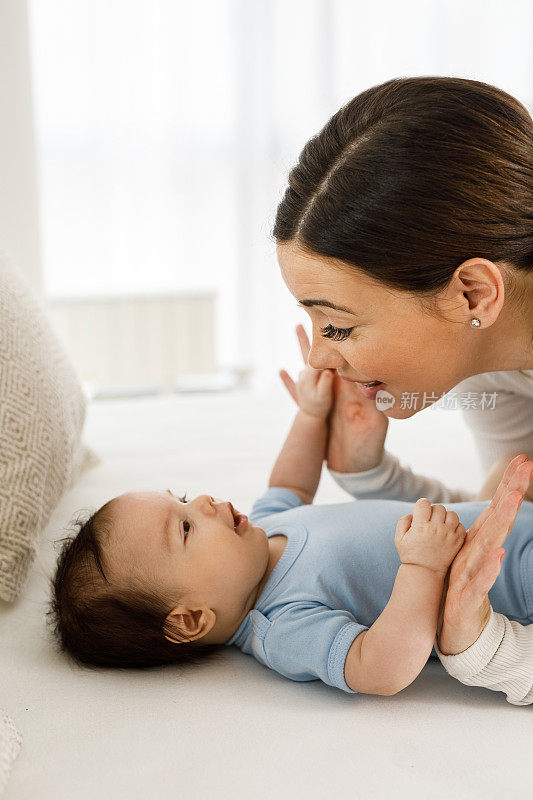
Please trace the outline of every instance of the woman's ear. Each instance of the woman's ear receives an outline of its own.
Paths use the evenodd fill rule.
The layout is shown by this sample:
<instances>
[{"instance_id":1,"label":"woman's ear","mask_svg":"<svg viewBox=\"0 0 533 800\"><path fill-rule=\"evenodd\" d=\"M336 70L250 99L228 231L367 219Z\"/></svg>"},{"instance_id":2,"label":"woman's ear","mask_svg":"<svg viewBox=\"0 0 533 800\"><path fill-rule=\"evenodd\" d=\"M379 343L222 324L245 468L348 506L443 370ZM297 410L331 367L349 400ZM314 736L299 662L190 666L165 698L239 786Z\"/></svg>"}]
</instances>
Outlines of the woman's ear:
<instances>
[{"instance_id":1,"label":"woman's ear","mask_svg":"<svg viewBox=\"0 0 533 800\"><path fill-rule=\"evenodd\" d=\"M500 268L488 259L472 258L462 263L455 272L449 287L451 295L450 311L455 311L460 317L460 321L465 321L465 313L468 320L473 316L483 320L483 327L488 327L496 321L504 304L505 292L504 280ZM454 297L460 301L454 306Z\"/></svg>"}]
</instances>

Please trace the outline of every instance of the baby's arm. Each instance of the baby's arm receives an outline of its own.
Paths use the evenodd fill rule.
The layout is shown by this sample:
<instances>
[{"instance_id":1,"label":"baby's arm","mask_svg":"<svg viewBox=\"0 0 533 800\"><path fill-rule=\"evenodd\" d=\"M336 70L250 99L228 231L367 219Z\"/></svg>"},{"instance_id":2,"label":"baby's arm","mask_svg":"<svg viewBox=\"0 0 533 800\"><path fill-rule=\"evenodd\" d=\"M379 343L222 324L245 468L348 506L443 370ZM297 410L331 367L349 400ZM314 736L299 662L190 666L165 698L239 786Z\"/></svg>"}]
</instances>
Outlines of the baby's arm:
<instances>
[{"instance_id":1,"label":"baby's arm","mask_svg":"<svg viewBox=\"0 0 533 800\"><path fill-rule=\"evenodd\" d=\"M270 475L269 487L281 487L289 489L299 496L304 503L312 503L320 480L322 465L325 455L327 436L327 419L312 415L300 409L296 415L291 428ZM331 382L330 378L320 378L321 382L325 380Z\"/></svg>"},{"instance_id":2,"label":"baby's arm","mask_svg":"<svg viewBox=\"0 0 533 800\"><path fill-rule=\"evenodd\" d=\"M398 570L390 600L381 614L371 627L357 636L348 652L345 668L345 679L350 688L363 693L393 695L412 683L425 665L433 647L441 598L444 584L444 575L422 566L411 564L401 564Z\"/></svg>"},{"instance_id":3,"label":"baby's arm","mask_svg":"<svg viewBox=\"0 0 533 800\"><path fill-rule=\"evenodd\" d=\"M329 370L317 370L309 366L307 362L309 347L308 339L302 336L303 329L297 331L303 359L306 366L300 372L296 384L284 369L280 371L280 375L287 389L299 408L290 431L270 475L269 487L282 487L290 490L299 496L304 503L312 503L319 483L325 454L328 432L328 417L333 399L333 372Z\"/></svg>"},{"instance_id":4,"label":"baby's arm","mask_svg":"<svg viewBox=\"0 0 533 800\"><path fill-rule=\"evenodd\" d=\"M442 505L432 506L425 497L416 502L412 514L400 518L396 530L395 543L402 561L397 574L389 602L371 627L357 636L348 653L345 666L345 679L351 689L364 693L392 695L407 687L418 675L426 663L434 644L440 605L448 568L462 545L466 533L455 512L446 510Z\"/></svg>"}]
</instances>

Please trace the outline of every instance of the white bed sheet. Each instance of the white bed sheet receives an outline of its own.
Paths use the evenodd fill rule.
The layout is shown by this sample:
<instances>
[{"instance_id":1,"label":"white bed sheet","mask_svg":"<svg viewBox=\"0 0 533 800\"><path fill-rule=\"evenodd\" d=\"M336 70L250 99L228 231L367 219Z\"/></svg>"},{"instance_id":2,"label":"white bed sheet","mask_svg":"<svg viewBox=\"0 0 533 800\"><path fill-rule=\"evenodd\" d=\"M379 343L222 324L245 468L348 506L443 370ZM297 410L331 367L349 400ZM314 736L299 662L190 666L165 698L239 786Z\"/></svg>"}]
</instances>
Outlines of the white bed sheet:
<instances>
[{"instance_id":1,"label":"white bed sheet","mask_svg":"<svg viewBox=\"0 0 533 800\"><path fill-rule=\"evenodd\" d=\"M232 501L237 508L247 511L255 497L265 489L271 467L294 414L294 404L281 390L258 394L249 392L100 401L89 407L84 438L100 455L104 463L86 472L61 502L47 528L25 595L15 604L0 604L0 704L12 717L24 739L4 795L5 800L123 799L292 798L310 800L329 797L467 799L533 796L528 765L532 739L531 708L508 705L503 694L463 685L448 676L439 661L431 661L412 685L391 698L348 694L317 681L300 683L290 681L231 647L220 662L202 665L182 678L174 667L136 673L78 669L52 650L44 618L55 555L52 542L60 537L77 511L97 508L112 496L138 487L187 491L190 497L203 491ZM459 412L428 409L406 421L391 421L387 447L414 468L474 491L482 477L471 438ZM324 471L316 502L344 502L350 499Z\"/></svg>"}]
</instances>

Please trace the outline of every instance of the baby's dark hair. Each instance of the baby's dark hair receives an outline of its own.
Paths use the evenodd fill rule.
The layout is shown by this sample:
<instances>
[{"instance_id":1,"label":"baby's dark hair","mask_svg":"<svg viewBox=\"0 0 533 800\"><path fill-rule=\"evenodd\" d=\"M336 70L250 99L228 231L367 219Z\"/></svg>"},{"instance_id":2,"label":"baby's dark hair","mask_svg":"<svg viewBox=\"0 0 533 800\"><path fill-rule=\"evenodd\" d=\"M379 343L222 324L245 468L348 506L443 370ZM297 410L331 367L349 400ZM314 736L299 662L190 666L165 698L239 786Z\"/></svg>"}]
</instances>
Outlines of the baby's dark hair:
<instances>
[{"instance_id":1,"label":"baby's dark hair","mask_svg":"<svg viewBox=\"0 0 533 800\"><path fill-rule=\"evenodd\" d=\"M201 640L173 643L165 638L165 634L177 635L164 620L177 603L163 597L161 593L133 578L127 587L114 585L108 580L102 563L105 559L104 546L113 529L110 501L85 519L79 516L73 524L74 528L65 538L56 541L56 545L62 543L54 576L50 579L51 598L47 617L60 652L69 654L77 664L132 669L139 669L178 663L182 666L196 664L223 652L223 644L201 644Z\"/></svg>"}]
</instances>

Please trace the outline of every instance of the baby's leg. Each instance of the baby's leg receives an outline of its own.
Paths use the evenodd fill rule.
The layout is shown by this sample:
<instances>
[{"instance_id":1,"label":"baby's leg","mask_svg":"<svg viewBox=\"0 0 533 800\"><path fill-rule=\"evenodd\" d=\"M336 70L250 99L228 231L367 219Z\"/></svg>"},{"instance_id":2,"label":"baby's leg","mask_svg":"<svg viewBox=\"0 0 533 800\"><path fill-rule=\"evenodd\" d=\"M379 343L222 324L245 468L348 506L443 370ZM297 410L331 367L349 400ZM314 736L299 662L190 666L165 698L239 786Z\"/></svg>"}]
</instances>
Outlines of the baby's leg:
<instances>
[{"instance_id":1,"label":"baby's leg","mask_svg":"<svg viewBox=\"0 0 533 800\"><path fill-rule=\"evenodd\" d=\"M363 472L372 469L381 463L384 452L384 444L388 427L388 417L377 409L374 399L366 398L355 385L343 380L336 372L334 380L334 404L329 416L329 432L327 448L327 467L337 472L348 473Z\"/></svg>"}]
</instances>

